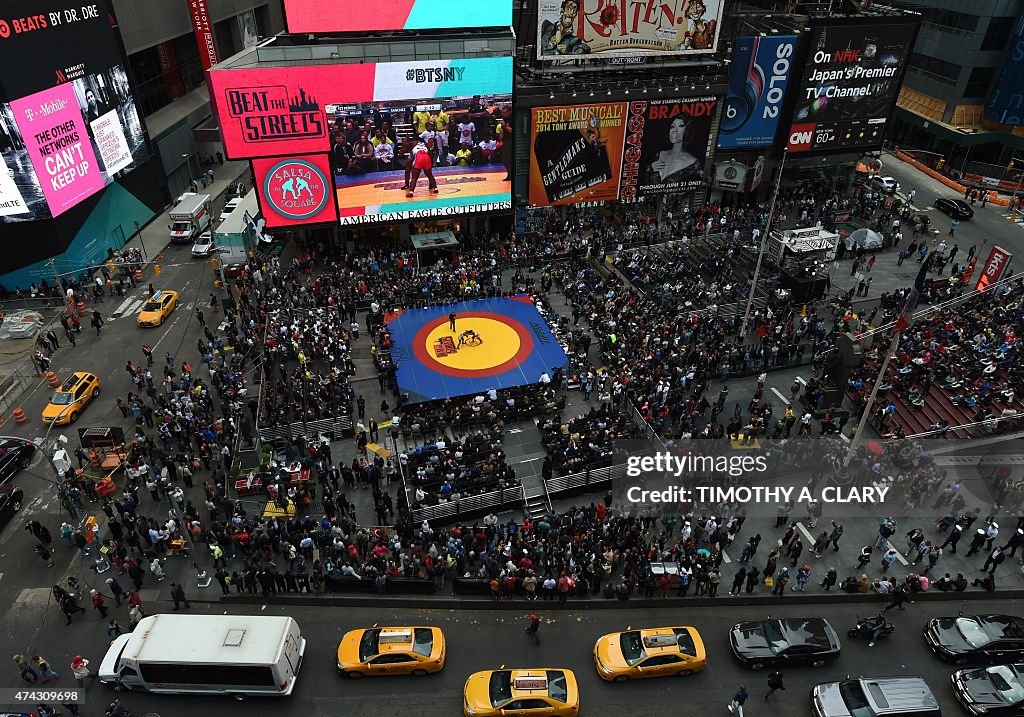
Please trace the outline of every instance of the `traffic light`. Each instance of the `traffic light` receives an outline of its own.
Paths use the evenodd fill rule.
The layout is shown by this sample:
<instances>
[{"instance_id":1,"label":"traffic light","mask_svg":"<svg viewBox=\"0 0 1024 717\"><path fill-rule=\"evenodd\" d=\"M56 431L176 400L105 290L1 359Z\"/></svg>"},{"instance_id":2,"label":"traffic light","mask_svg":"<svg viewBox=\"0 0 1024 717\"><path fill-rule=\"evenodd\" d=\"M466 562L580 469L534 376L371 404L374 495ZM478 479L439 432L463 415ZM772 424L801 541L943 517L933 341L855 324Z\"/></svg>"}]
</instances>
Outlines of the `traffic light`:
<instances>
[{"instance_id":1,"label":"traffic light","mask_svg":"<svg viewBox=\"0 0 1024 717\"><path fill-rule=\"evenodd\" d=\"M944 167L945 161L944 159L939 159L936 165L936 169L937 171L941 171Z\"/></svg>"},{"instance_id":2,"label":"traffic light","mask_svg":"<svg viewBox=\"0 0 1024 717\"><path fill-rule=\"evenodd\" d=\"M159 264L154 264L154 275L156 276L160 276L161 272L161 268Z\"/></svg>"}]
</instances>

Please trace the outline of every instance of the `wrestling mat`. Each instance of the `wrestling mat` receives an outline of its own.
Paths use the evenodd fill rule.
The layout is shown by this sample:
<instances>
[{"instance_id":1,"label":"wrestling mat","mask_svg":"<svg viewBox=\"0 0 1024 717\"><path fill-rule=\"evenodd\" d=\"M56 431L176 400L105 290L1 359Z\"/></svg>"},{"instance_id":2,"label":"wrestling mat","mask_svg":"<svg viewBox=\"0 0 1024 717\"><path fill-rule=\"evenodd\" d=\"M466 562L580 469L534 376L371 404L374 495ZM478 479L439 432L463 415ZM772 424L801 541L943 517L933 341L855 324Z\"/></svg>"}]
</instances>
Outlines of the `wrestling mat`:
<instances>
[{"instance_id":1,"label":"wrestling mat","mask_svg":"<svg viewBox=\"0 0 1024 717\"><path fill-rule=\"evenodd\" d=\"M404 170L335 177L336 192L341 217L393 213L409 211L438 210L511 201L511 183L504 181L506 170L500 163L473 167L434 167L433 172L439 190L437 194L430 194L427 177L421 172L414 197L408 198L402 188L405 178Z\"/></svg>"},{"instance_id":2,"label":"wrestling mat","mask_svg":"<svg viewBox=\"0 0 1024 717\"><path fill-rule=\"evenodd\" d=\"M545 370L550 376L555 368L566 366L568 359L545 321L527 295L511 298L494 298L433 307L393 312L385 318L392 337L391 358L396 362L399 389L414 403L480 393L492 388L498 389L536 383ZM455 332L450 329L449 316L453 311L456 315Z\"/></svg>"}]
</instances>

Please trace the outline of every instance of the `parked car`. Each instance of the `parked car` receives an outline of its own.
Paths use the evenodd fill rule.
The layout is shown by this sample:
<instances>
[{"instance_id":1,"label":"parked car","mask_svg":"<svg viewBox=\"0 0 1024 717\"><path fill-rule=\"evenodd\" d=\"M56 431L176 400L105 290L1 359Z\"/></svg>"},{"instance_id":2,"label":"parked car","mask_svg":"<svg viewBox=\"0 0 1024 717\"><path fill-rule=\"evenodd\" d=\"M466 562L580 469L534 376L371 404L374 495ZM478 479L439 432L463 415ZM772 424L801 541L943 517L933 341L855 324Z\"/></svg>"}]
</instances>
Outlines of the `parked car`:
<instances>
[{"instance_id":1,"label":"parked car","mask_svg":"<svg viewBox=\"0 0 1024 717\"><path fill-rule=\"evenodd\" d=\"M986 715L991 714L1009 717L1021 717L1024 713L1024 664L1014 664L962 670L958 670L950 676L955 696L964 708L973 715Z\"/></svg>"},{"instance_id":2,"label":"parked car","mask_svg":"<svg viewBox=\"0 0 1024 717\"><path fill-rule=\"evenodd\" d=\"M888 176L883 176L875 175L867 180L867 186L887 194L893 194L898 190L900 186L898 182L894 177Z\"/></svg>"},{"instance_id":3,"label":"parked car","mask_svg":"<svg viewBox=\"0 0 1024 717\"><path fill-rule=\"evenodd\" d=\"M239 196L231 199L227 200L221 213L219 219L222 223L235 210L242 200Z\"/></svg>"},{"instance_id":4,"label":"parked car","mask_svg":"<svg viewBox=\"0 0 1024 717\"><path fill-rule=\"evenodd\" d=\"M938 198L934 204L935 208L956 219L963 220L971 219L974 214L974 210L968 203L961 199L943 198Z\"/></svg>"},{"instance_id":5,"label":"parked car","mask_svg":"<svg viewBox=\"0 0 1024 717\"><path fill-rule=\"evenodd\" d=\"M812 688L812 716L821 717L941 717L941 712L935 697L922 677L866 677L819 684Z\"/></svg>"},{"instance_id":6,"label":"parked car","mask_svg":"<svg viewBox=\"0 0 1024 717\"><path fill-rule=\"evenodd\" d=\"M203 232L200 236L198 241L194 244L191 250L191 256L199 258L205 258L214 254L217 248L212 232Z\"/></svg>"},{"instance_id":7,"label":"parked car","mask_svg":"<svg viewBox=\"0 0 1024 717\"><path fill-rule=\"evenodd\" d=\"M16 514L20 511L24 500L24 494L21 488L11 483L0 484L0 528L4 527L11 519Z\"/></svg>"},{"instance_id":8,"label":"parked car","mask_svg":"<svg viewBox=\"0 0 1024 717\"><path fill-rule=\"evenodd\" d=\"M752 669L759 669L769 666L796 665L808 665L820 667L838 658L842 652L838 634L826 619L806 617L735 623L730 632L730 644L735 657L746 666Z\"/></svg>"},{"instance_id":9,"label":"parked car","mask_svg":"<svg viewBox=\"0 0 1024 717\"><path fill-rule=\"evenodd\" d=\"M0 442L0 483L6 483L18 472L29 467L36 450L36 446L30 442L3 438Z\"/></svg>"},{"instance_id":10,"label":"parked car","mask_svg":"<svg viewBox=\"0 0 1024 717\"><path fill-rule=\"evenodd\" d=\"M956 664L978 663L1005 664L1024 661L1024 617L998 614L987 614L934 618L927 623L924 634L928 646L940 659Z\"/></svg>"}]
</instances>

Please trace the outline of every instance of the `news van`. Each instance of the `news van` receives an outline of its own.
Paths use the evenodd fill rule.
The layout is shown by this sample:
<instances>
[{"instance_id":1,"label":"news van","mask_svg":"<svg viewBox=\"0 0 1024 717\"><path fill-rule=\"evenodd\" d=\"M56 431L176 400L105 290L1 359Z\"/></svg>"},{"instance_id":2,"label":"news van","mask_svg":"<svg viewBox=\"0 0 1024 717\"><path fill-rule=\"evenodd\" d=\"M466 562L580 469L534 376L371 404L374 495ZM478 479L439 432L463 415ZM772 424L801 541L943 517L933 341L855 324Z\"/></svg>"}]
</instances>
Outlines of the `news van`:
<instances>
[{"instance_id":1,"label":"news van","mask_svg":"<svg viewBox=\"0 0 1024 717\"><path fill-rule=\"evenodd\" d=\"M184 615L159 614L143 618L133 632L119 636L110 646L99 668L98 679L116 691L143 691L172 694L220 694L242 700L249 696L286 696L291 694L300 670L306 644L296 621L292 617L275 616Z\"/></svg>"}]
</instances>

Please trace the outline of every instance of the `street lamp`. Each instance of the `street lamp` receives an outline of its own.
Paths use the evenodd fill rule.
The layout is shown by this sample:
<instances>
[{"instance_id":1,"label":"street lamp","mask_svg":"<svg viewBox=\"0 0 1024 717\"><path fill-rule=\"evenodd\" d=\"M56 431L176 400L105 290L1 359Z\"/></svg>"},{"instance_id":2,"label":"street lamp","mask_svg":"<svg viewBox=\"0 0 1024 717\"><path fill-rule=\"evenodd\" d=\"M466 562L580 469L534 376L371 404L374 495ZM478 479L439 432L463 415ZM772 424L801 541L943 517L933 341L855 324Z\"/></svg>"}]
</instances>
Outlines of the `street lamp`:
<instances>
[{"instance_id":1,"label":"street lamp","mask_svg":"<svg viewBox=\"0 0 1024 717\"><path fill-rule=\"evenodd\" d=\"M190 187L195 181L191 166L191 155L184 152L181 156L185 161L187 165L189 173L190 179Z\"/></svg>"},{"instance_id":2,"label":"street lamp","mask_svg":"<svg viewBox=\"0 0 1024 717\"><path fill-rule=\"evenodd\" d=\"M143 255L144 259L148 259L147 253L144 244L143 238L141 234L141 229L140 222L134 220L134 224L136 229L136 233L135 235L139 240Z\"/></svg>"}]
</instances>

